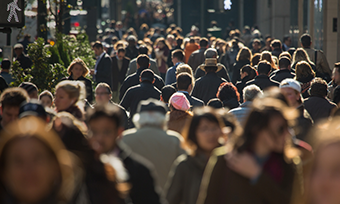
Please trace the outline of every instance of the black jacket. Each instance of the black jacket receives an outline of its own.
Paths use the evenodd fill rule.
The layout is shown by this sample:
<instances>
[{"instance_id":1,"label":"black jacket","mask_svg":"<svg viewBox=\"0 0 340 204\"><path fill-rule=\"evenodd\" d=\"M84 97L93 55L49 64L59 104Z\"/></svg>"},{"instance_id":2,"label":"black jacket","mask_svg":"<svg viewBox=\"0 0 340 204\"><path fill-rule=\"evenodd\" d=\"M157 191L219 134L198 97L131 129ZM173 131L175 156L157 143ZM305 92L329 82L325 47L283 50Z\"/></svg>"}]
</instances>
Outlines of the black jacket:
<instances>
[{"instance_id":1,"label":"black jacket","mask_svg":"<svg viewBox=\"0 0 340 204\"><path fill-rule=\"evenodd\" d=\"M235 85L240 95L240 103L243 103L243 89L245 88L246 84L248 81L253 80L248 78L250 77L246 76L245 77L236 83L236 85Z\"/></svg>"},{"instance_id":2,"label":"black jacket","mask_svg":"<svg viewBox=\"0 0 340 204\"><path fill-rule=\"evenodd\" d=\"M258 86L261 90L266 90L264 89L268 88L272 86L277 87L279 86L279 83L270 79L268 76L264 75L259 75L255 77L256 78L252 80L247 82L246 85L246 86L254 84Z\"/></svg>"},{"instance_id":3,"label":"black jacket","mask_svg":"<svg viewBox=\"0 0 340 204\"><path fill-rule=\"evenodd\" d=\"M305 141L310 129L312 128L314 122L313 121L310 115L306 109L305 108L303 104L301 104L297 109L300 115L299 116L297 119L297 123L294 129L296 136L298 139Z\"/></svg>"},{"instance_id":4,"label":"black jacket","mask_svg":"<svg viewBox=\"0 0 340 204\"><path fill-rule=\"evenodd\" d=\"M124 55L130 59L133 59L137 57L138 57L139 53L137 47L135 46L133 47L127 47L126 50L126 55Z\"/></svg>"},{"instance_id":5,"label":"black jacket","mask_svg":"<svg viewBox=\"0 0 340 204\"><path fill-rule=\"evenodd\" d=\"M127 77L124 81L120 89L119 99L122 100L123 97L126 92L130 87L140 84L140 76L141 72L148 68L140 68L136 70L138 71L137 72ZM163 88L164 84L164 82L162 78L157 75L155 75L155 79L154 86L159 90L161 90Z\"/></svg>"},{"instance_id":6,"label":"black jacket","mask_svg":"<svg viewBox=\"0 0 340 204\"><path fill-rule=\"evenodd\" d=\"M15 61L18 61L20 63L20 67L24 68L22 69L24 70L28 68L32 68L31 67L33 64L31 60L26 54L22 53L19 57L17 57Z\"/></svg>"},{"instance_id":7,"label":"black jacket","mask_svg":"<svg viewBox=\"0 0 340 204\"><path fill-rule=\"evenodd\" d=\"M93 97L92 81L82 76L77 79L74 79L72 75L68 76L70 77L64 78L60 81L67 80L76 80L81 81L85 84L86 92L86 98L89 103L92 103L94 98Z\"/></svg>"},{"instance_id":8,"label":"black jacket","mask_svg":"<svg viewBox=\"0 0 340 204\"><path fill-rule=\"evenodd\" d=\"M323 97L312 96L305 100L304 99L304 104L305 108L308 112L312 118L315 122L319 121L321 119L327 119L330 115L332 110L337 107L335 103L331 102L327 99Z\"/></svg>"},{"instance_id":9,"label":"black jacket","mask_svg":"<svg viewBox=\"0 0 340 204\"><path fill-rule=\"evenodd\" d=\"M186 92L182 92L186 97L190 103L190 104L192 107L192 108L204 106L204 102L201 100L197 98L190 95L188 95L190 94Z\"/></svg>"},{"instance_id":10,"label":"black jacket","mask_svg":"<svg viewBox=\"0 0 340 204\"><path fill-rule=\"evenodd\" d=\"M111 88L113 91L113 85L112 87L113 82L112 77L112 61L110 57L106 52L103 57L100 60L98 64L96 69L95 80L96 84L100 83L101 82L107 83Z\"/></svg>"},{"instance_id":11,"label":"black jacket","mask_svg":"<svg viewBox=\"0 0 340 204\"><path fill-rule=\"evenodd\" d=\"M204 63L205 59L204 52L208 49L206 48L200 48L200 49L193 52L190 56L188 61L188 65L192 68L193 72L195 73L195 72L199 66L200 65Z\"/></svg>"},{"instance_id":12,"label":"black jacket","mask_svg":"<svg viewBox=\"0 0 340 204\"><path fill-rule=\"evenodd\" d=\"M282 69L284 70L279 70L275 71L270 75L270 79L278 82L281 83L284 79L289 78L294 78L295 76L295 74L291 72L291 71L287 69Z\"/></svg>"},{"instance_id":13,"label":"black jacket","mask_svg":"<svg viewBox=\"0 0 340 204\"><path fill-rule=\"evenodd\" d=\"M152 83L148 81L144 81L140 84L129 88L123 97L120 103L121 106L130 111L130 118L131 120L136 112L138 105L140 101L150 99L148 98L153 98L159 100L160 100L160 98L161 92L155 87L154 87Z\"/></svg>"},{"instance_id":14,"label":"black jacket","mask_svg":"<svg viewBox=\"0 0 340 204\"><path fill-rule=\"evenodd\" d=\"M1 75L0 77L0 93L2 93L7 87L8 89L8 85L5 80Z\"/></svg>"},{"instance_id":15,"label":"black jacket","mask_svg":"<svg viewBox=\"0 0 340 204\"><path fill-rule=\"evenodd\" d=\"M218 63L217 66L221 66L223 68L215 74L219 75L218 76L224 79L229 82L230 82L230 78L228 73L227 70L223 64ZM202 68L201 70L201 66L205 64L203 64L199 66L198 67L196 70L195 74L195 78L198 79L206 74L205 71L204 72Z\"/></svg>"},{"instance_id":16,"label":"black jacket","mask_svg":"<svg viewBox=\"0 0 340 204\"><path fill-rule=\"evenodd\" d=\"M118 83L123 84L123 83L125 79L126 74L129 67L130 59L129 59L126 57L123 58L123 62L121 70L119 70L118 65L118 59L115 57L113 57L112 60L112 76L113 82L112 89L113 87L112 91L118 91Z\"/></svg>"},{"instance_id":17,"label":"black jacket","mask_svg":"<svg viewBox=\"0 0 340 204\"><path fill-rule=\"evenodd\" d=\"M224 107L229 109L229 110L239 107L240 104L239 103L237 100L238 99L232 98L231 99L222 101L223 103L223 105Z\"/></svg>"},{"instance_id":18,"label":"black jacket","mask_svg":"<svg viewBox=\"0 0 340 204\"><path fill-rule=\"evenodd\" d=\"M236 84L236 82L241 80L240 71L242 67L248 64L250 64L250 61L248 60L244 60L240 61L237 61L233 66L232 71L232 75L231 82L234 84Z\"/></svg>"},{"instance_id":19,"label":"black jacket","mask_svg":"<svg viewBox=\"0 0 340 204\"><path fill-rule=\"evenodd\" d=\"M144 203L152 204L156 204L165 203L159 193L157 188L155 186L155 178L152 164L148 161L142 157L138 155L133 153L129 147L122 142L120 142L118 146L119 150L119 154L118 156L122 161L125 167L129 174L128 182L133 186L130 190L129 195L133 204L146 204Z\"/></svg>"},{"instance_id":20,"label":"black jacket","mask_svg":"<svg viewBox=\"0 0 340 204\"><path fill-rule=\"evenodd\" d=\"M206 75L196 80L195 85L193 90L192 95L193 96L197 98L202 100L206 105L210 99L215 98L219 87L221 83L226 82L226 80L218 76L216 73L212 72L208 72Z\"/></svg>"}]
</instances>

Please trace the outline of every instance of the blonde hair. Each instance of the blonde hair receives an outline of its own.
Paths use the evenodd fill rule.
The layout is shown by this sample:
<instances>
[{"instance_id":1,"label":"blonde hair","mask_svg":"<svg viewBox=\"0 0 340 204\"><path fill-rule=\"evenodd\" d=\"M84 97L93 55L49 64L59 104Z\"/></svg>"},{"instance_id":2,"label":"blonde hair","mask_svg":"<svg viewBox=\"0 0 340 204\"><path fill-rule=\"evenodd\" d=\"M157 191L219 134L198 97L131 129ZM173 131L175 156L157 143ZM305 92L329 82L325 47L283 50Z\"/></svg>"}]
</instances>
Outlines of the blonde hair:
<instances>
[{"instance_id":1,"label":"blonde hair","mask_svg":"<svg viewBox=\"0 0 340 204\"><path fill-rule=\"evenodd\" d=\"M56 90L60 88L62 89L68 94L69 98L76 99L76 100L75 104L80 107L84 107L84 101L86 94L85 85L83 82L77 81L76 81L65 80L57 84L56 89Z\"/></svg>"},{"instance_id":2,"label":"blonde hair","mask_svg":"<svg viewBox=\"0 0 340 204\"><path fill-rule=\"evenodd\" d=\"M176 76L177 76L181 73L187 73L191 76L192 80L192 86L194 86L195 82L195 80L193 74L192 68L187 64L181 64L177 66L176 69Z\"/></svg>"},{"instance_id":3,"label":"blonde hair","mask_svg":"<svg viewBox=\"0 0 340 204\"><path fill-rule=\"evenodd\" d=\"M244 60L248 60L250 61L252 57L252 54L249 48L245 47L244 47L240 49L237 55L236 60L237 61Z\"/></svg>"},{"instance_id":4,"label":"blonde hair","mask_svg":"<svg viewBox=\"0 0 340 204\"><path fill-rule=\"evenodd\" d=\"M83 68L83 72L82 76L84 77L87 76L90 72L89 68L87 66L83 60L79 58L75 58L71 63L68 68L67 71L67 72L70 76L72 73L73 66L77 64L81 65Z\"/></svg>"},{"instance_id":5,"label":"blonde hair","mask_svg":"<svg viewBox=\"0 0 340 204\"><path fill-rule=\"evenodd\" d=\"M260 61L264 60L270 63L270 64L272 68L277 69L277 68L274 61L272 57L272 54L268 51L263 51L261 54L261 56Z\"/></svg>"},{"instance_id":6,"label":"blonde hair","mask_svg":"<svg viewBox=\"0 0 340 204\"><path fill-rule=\"evenodd\" d=\"M310 60L309 56L306 51L303 48L299 48L294 52L293 57L292 64L294 64L301 61L305 61L310 64L313 65L315 64Z\"/></svg>"}]
</instances>

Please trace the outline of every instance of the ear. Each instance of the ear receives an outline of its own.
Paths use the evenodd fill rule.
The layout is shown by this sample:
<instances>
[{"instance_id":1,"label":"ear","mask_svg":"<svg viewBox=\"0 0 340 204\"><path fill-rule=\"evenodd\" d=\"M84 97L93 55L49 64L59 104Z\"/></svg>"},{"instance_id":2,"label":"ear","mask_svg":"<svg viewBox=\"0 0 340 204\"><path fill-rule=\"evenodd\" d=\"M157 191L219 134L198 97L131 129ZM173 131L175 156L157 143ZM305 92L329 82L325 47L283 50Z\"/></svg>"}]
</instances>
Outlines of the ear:
<instances>
[{"instance_id":1,"label":"ear","mask_svg":"<svg viewBox=\"0 0 340 204\"><path fill-rule=\"evenodd\" d=\"M140 83L142 82L141 76L139 79Z\"/></svg>"},{"instance_id":2,"label":"ear","mask_svg":"<svg viewBox=\"0 0 340 204\"><path fill-rule=\"evenodd\" d=\"M160 96L160 101L164 102L164 100L161 94Z\"/></svg>"},{"instance_id":3,"label":"ear","mask_svg":"<svg viewBox=\"0 0 340 204\"><path fill-rule=\"evenodd\" d=\"M152 83L153 85L155 81L155 78Z\"/></svg>"}]
</instances>

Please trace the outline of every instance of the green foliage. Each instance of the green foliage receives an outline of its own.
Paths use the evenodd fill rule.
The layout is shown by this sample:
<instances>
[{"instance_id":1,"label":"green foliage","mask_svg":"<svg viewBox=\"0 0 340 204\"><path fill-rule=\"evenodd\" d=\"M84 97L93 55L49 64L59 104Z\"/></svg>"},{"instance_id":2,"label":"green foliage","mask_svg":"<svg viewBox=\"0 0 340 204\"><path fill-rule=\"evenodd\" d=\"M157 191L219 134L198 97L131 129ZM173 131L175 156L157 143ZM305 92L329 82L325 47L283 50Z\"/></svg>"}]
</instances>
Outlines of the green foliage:
<instances>
[{"instance_id":1,"label":"green foliage","mask_svg":"<svg viewBox=\"0 0 340 204\"><path fill-rule=\"evenodd\" d=\"M46 45L43 38L39 38L33 43L28 46L28 54L34 64L31 69L23 70L17 61L13 63L11 74L17 80L10 85L12 86L17 86L24 82L31 82L37 85L39 91L48 90L53 93L56 85L62 78L67 76L67 68L73 59L78 57L82 59L91 70L95 65L94 54L92 50L86 34L81 34L76 37L66 35L58 34L56 43L54 46Z\"/></svg>"}]
</instances>

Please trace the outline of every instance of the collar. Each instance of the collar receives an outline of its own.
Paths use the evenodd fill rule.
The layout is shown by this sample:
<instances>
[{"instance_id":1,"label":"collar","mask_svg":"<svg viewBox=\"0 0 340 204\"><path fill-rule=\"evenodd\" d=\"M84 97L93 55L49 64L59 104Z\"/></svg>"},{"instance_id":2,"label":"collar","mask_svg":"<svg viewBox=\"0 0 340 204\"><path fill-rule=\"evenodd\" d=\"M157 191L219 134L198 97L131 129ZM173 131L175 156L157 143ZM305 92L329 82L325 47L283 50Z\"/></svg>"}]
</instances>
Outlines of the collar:
<instances>
[{"instance_id":1,"label":"collar","mask_svg":"<svg viewBox=\"0 0 340 204\"><path fill-rule=\"evenodd\" d=\"M105 51L98 57L98 61L99 60L105 55Z\"/></svg>"},{"instance_id":2,"label":"collar","mask_svg":"<svg viewBox=\"0 0 340 204\"><path fill-rule=\"evenodd\" d=\"M247 107L251 105L253 103L250 101L246 101L239 106L241 107Z\"/></svg>"},{"instance_id":3,"label":"collar","mask_svg":"<svg viewBox=\"0 0 340 204\"><path fill-rule=\"evenodd\" d=\"M185 94L189 94L188 93L187 91L177 91L177 92Z\"/></svg>"}]
</instances>

